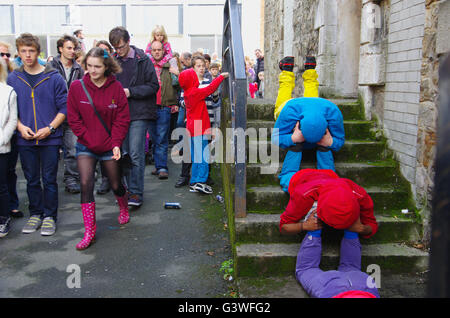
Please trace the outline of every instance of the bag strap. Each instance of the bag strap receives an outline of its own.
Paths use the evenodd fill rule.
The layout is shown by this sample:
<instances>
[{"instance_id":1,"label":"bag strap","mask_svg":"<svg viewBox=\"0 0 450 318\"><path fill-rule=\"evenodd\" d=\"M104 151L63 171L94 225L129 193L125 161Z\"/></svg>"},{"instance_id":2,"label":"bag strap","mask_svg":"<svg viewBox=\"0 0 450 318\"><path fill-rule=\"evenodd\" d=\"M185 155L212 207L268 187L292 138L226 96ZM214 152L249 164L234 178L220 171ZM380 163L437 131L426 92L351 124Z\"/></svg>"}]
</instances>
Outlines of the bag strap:
<instances>
[{"instance_id":1,"label":"bag strap","mask_svg":"<svg viewBox=\"0 0 450 318\"><path fill-rule=\"evenodd\" d=\"M102 118L97 111L95 106L94 105L93 101L88 91L87 90L84 82L82 78L80 81L82 85L84 91L90 103L93 108L96 115L107 132L111 137L111 133L110 131L105 123Z\"/></svg>"}]
</instances>

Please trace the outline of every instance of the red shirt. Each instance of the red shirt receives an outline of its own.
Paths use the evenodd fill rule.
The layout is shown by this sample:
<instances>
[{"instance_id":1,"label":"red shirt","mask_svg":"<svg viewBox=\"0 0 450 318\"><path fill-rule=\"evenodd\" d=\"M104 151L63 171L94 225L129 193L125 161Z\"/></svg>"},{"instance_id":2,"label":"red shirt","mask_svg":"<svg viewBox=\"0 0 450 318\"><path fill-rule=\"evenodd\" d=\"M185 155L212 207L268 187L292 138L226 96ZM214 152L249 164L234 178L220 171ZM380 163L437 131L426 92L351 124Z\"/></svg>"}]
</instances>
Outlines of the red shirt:
<instances>
[{"instance_id":1,"label":"red shirt","mask_svg":"<svg viewBox=\"0 0 450 318\"><path fill-rule=\"evenodd\" d=\"M329 170L303 169L296 173L292 178L289 185L290 200L285 210L280 217L280 229L285 224L291 224L299 222L309 211L316 200L317 202L321 193L321 188L337 179L344 181L352 190L360 207L360 219L362 224L371 226L372 230L372 234L362 237L367 238L372 236L377 232L378 226L374 214L373 205L373 201L364 189L349 179L339 178L335 171ZM320 219L320 211L318 211L318 216Z\"/></svg>"},{"instance_id":2,"label":"red shirt","mask_svg":"<svg viewBox=\"0 0 450 318\"><path fill-rule=\"evenodd\" d=\"M181 72L179 78L180 87L184 90L184 100L186 107L186 116L187 120L186 127L190 133L191 137L202 135L211 134L210 127L210 121L205 99L216 91L224 79L224 77L220 75L211 82L207 87L199 88L199 81L197 75L193 69L189 69Z\"/></svg>"},{"instance_id":3,"label":"red shirt","mask_svg":"<svg viewBox=\"0 0 450 318\"><path fill-rule=\"evenodd\" d=\"M128 101L123 88L119 81L112 75L108 77L105 83L101 87L97 87L91 80L88 73L83 78L86 87L99 114L110 131L112 136L109 135L96 115L87 97L79 80L73 82L69 90L67 102L68 123L74 133L78 137L78 141L95 153L101 153L112 150L115 147L120 147L127 134L130 122Z\"/></svg>"}]
</instances>

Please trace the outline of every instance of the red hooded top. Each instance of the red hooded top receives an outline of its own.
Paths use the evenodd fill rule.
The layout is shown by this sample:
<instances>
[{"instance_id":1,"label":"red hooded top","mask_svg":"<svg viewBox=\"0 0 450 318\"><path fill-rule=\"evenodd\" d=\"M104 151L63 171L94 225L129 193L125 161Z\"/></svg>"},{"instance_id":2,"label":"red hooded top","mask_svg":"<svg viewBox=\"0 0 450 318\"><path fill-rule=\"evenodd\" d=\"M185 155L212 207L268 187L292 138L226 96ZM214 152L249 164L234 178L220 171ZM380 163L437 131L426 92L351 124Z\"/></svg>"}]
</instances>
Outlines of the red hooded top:
<instances>
[{"instance_id":1,"label":"red hooded top","mask_svg":"<svg viewBox=\"0 0 450 318\"><path fill-rule=\"evenodd\" d=\"M210 134L210 121L205 100L205 98L214 93L218 88L224 79L225 78L221 75L214 79L211 84L203 88L199 88L199 81L196 72L191 68L180 73L179 80L180 87L184 90L184 100L186 107L186 116L187 120L186 127L192 137L203 135Z\"/></svg>"},{"instance_id":2,"label":"red hooded top","mask_svg":"<svg viewBox=\"0 0 450 318\"><path fill-rule=\"evenodd\" d=\"M87 97L79 80L73 82L69 90L67 104L68 122L74 134L78 137L78 141L95 153L101 153L109 151L116 147L120 147L127 134L130 122L130 116L127 97L121 84L113 75L109 76L106 81L101 87L97 87L91 80L89 74L85 74L83 78L86 88L90 94L97 111L111 132L111 137L107 132L96 115Z\"/></svg>"},{"instance_id":3,"label":"red hooded top","mask_svg":"<svg viewBox=\"0 0 450 318\"><path fill-rule=\"evenodd\" d=\"M292 177L289 186L290 199L285 211L280 215L280 229L285 224L298 223L309 211L316 200L317 202L317 216L328 225L338 229L345 229L352 225L360 215L361 224L372 226L372 234L362 237L367 238L372 236L377 232L378 226L374 215L373 206L373 201L364 189L349 179L339 178L335 172L331 170L302 169Z\"/></svg>"}]
</instances>

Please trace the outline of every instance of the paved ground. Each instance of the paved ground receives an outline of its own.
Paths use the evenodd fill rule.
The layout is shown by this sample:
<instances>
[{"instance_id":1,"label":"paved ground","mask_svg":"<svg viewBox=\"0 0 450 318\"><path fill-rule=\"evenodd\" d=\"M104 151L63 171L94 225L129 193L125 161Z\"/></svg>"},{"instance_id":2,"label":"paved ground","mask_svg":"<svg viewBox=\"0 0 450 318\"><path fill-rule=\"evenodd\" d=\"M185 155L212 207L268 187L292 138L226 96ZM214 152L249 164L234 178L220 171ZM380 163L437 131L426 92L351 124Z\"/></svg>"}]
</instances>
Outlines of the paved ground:
<instances>
[{"instance_id":1,"label":"paved ground","mask_svg":"<svg viewBox=\"0 0 450 318\"><path fill-rule=\"evenodd\" d=\"M56 235L44 238L40 233L22 234L21 230L28 217L26 187L20 167L18 167L18 190L22 209L26 217L14 220L9 235L0 240L0 297L172 297L202 297L209 298L230 296L229 286L223 279L219 269L222 262L231 258L228 234L224 228L225 214L221 205L212 197L188 192L188 188L176 189L174 185L181 168L171 162L169 180L161 181L151 174L152 166L146 166L144 205L138 210L132 211L130 223L122 227L117 223L118 210L112 193L102 196L96 195L97 209L97 242L85 251L76 251L75 246L84 235L79 194L64 193L61 164L59 176L60 196L58 227ZM182 210L167 210L162 207L165 201L182 203ZM67 283L77 284L76 275L79 267L80 288L69 288Z\"/></svg>"}]
</instances>

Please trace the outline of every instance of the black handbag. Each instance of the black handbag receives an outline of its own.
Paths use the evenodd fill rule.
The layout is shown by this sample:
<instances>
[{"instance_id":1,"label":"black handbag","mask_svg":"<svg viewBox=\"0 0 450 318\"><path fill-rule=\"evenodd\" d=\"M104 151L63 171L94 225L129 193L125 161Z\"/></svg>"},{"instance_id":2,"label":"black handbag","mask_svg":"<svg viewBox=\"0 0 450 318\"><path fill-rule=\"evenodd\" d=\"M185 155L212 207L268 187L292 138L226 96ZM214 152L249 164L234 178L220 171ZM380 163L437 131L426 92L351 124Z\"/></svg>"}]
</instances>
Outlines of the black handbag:
<instances>
[{"instance_id":1,"label":"black handbag","mask_svg":"<svg viewBox=\"0 0 450 318\"><path fill-rule=\"evenodd\" d=\"M96 108L90 95L86 88L86 87L84 82L82 78L80 81L82 85L84 91L89 101L89 102L93 108L96 115L107 132L109 136L111 136L111 132L96 109ZM127 153L123 153L121 148L121 157L119 160L119 165L120 165L122 169L130 169L132 164L130 155Z\"/></svg>"}]
</instances>

